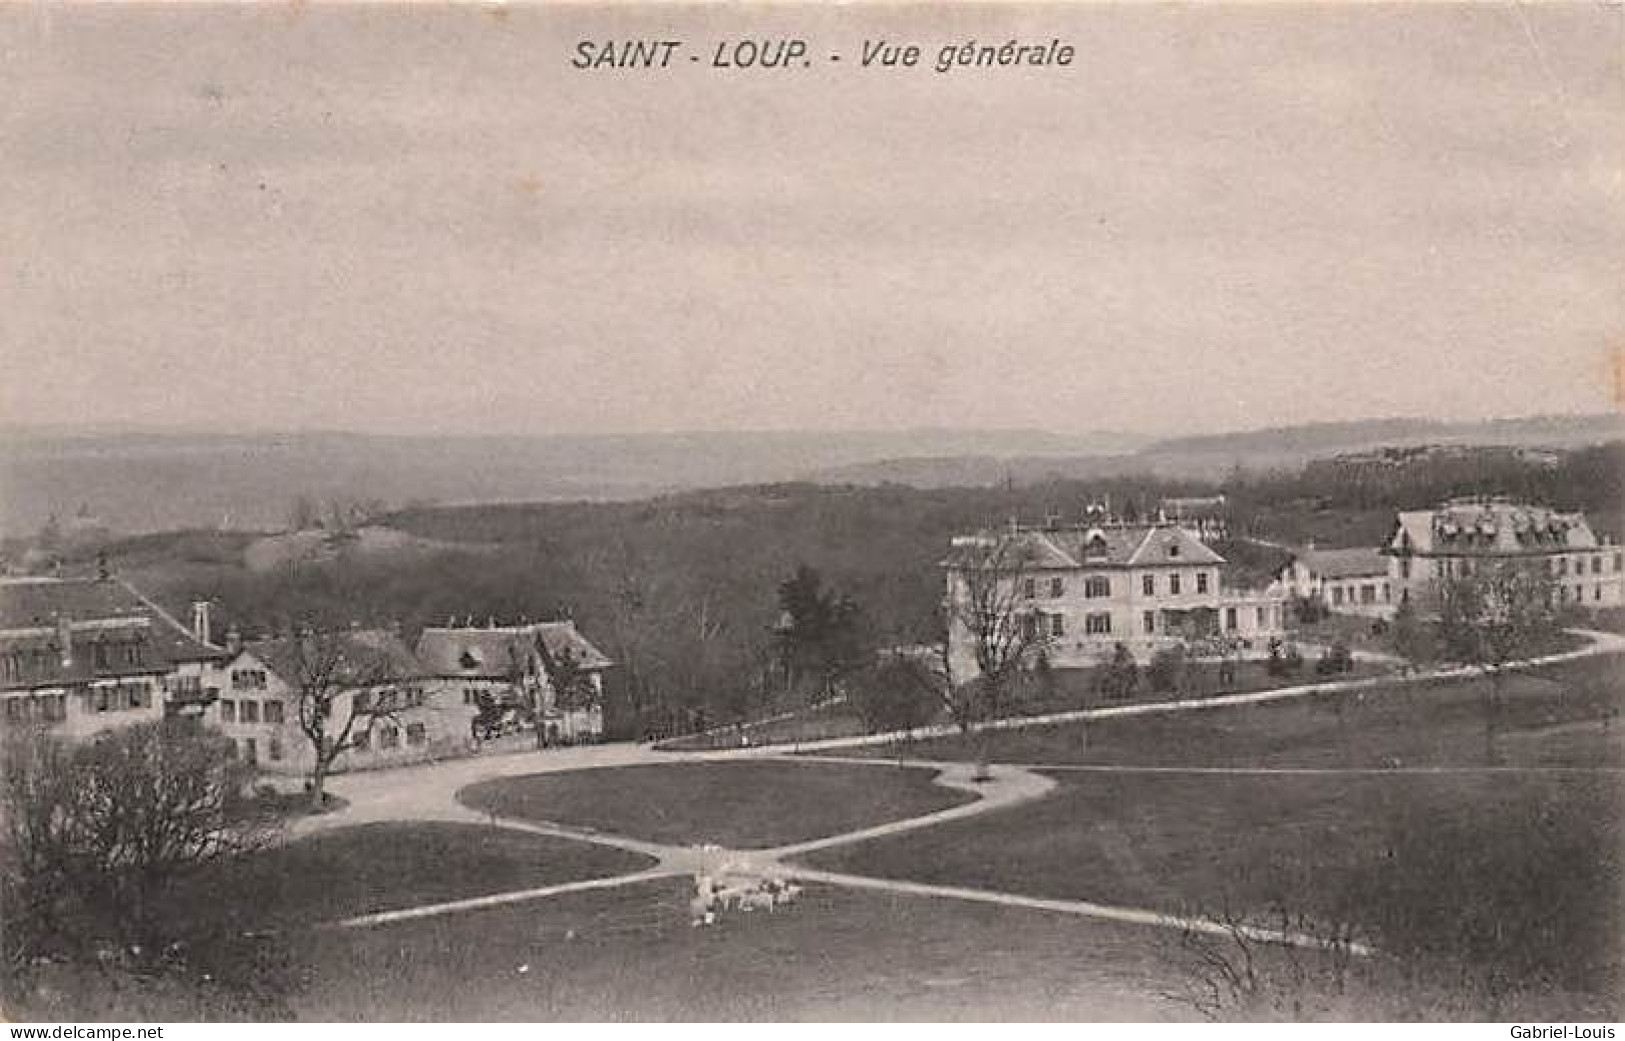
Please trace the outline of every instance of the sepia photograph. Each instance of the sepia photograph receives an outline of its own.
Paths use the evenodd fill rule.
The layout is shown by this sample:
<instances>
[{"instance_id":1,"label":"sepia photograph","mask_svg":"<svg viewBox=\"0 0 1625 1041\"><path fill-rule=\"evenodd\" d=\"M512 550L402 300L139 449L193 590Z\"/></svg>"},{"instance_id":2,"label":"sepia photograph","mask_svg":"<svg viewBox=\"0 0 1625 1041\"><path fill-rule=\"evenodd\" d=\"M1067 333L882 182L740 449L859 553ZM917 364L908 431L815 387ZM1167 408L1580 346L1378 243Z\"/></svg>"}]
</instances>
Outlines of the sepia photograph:
<instances>
[{"instance_id":1,"label":"sepia photograph","mask_svg":"<svg viewBox=\"0 0 1625 1041\"><path fill-rule=\"evenodd\" d=\"M1615 0L1432 2L213 2L0 2L0 1018L8 1024L129 1024L124 1035L8 1029L11 1037L185 1038L192 1024L868 1023L1100 1023L1180 1033L1240 1023L1502 1024L1494 1036L1612 1039L1625 1008L1625 4Z\"/></svg>"}]
</instances>

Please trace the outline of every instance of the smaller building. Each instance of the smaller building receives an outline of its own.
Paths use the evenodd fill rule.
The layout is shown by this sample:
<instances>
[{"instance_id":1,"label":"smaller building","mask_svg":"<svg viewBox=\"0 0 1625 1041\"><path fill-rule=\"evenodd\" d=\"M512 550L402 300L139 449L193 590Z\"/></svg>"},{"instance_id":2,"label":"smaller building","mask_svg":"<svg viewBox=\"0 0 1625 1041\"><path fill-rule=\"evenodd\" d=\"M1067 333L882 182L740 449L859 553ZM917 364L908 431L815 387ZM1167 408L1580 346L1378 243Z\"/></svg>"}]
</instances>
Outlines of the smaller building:
<instances>
[{"instance_id":1,"label":"smaller building","mask_svg":"<svg viewBox=\"0 0 1625 1041\"><path fill-rule=\"evenodd\" d=\"M315 751L299 720L305 691L326 674L327 688L336 690L325 730L334 739L351 725L352 745L333 762L333 772L378 768L469 753L472 713L449 687L432 677L396 632L379 629L353 629L337 633L289 635L244 644L228 635L228 656L221 666L218 697L203 710L202 722L227 736L243 758L265 772L297 775L311 772Z\"/></svg>"},{"instance_id":2,"label":"smaller building","mask_svg":"<svg viewBox=\"0 0 1625 1041\"><path fill-rule=\"evenodd\" d=\"M1280 580L1288 595L1317 603L1330 611L1379 618L1392 616L1397 607L1389 559L1375 548L1316 549L1311 547L1295 553L1282 570Z\"/></svg>"},{"instance_id":3,"label":"smaller building","mask_svg":"<svg viewBox=\"0 0 1625 1041\"><path fill-rule=\"evenodd\" d=\"M508 718L540 729L545 743L577 743L603 739L603 674L614 663L578 631L572 619L502 626L490 623L480 628L471 624L424 628L415 649L428 674L458 693L464 706L485 718ZM556 691L552 676L570 675L571 690Z\"/></svg>"}]
</instances>

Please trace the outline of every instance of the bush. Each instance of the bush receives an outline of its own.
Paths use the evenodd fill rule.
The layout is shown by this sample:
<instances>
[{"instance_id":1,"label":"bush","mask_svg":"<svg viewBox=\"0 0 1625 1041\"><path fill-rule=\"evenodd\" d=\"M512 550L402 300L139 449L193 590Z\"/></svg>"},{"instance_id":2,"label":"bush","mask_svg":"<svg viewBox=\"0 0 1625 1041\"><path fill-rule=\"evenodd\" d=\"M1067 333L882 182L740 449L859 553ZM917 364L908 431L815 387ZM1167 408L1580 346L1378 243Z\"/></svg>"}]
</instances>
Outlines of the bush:
<instances>
[{"instance_id":1,"label":"bush","mask_svg":"<svg viewBox=\"0 0 1625 1041\"><path fill-rule=\"evenodd\" d=\"M1112 658L1102 669L1098 681L1098 689L1104 697L1114 700L1124 700L1132 697L1138 689L1140 680L1140 670L1132 654L1124 644L1116 643Z\"/></svg>"},{"instance_id":2,"label":"bush","mask_svg":"<svg viewBox=\"0 0 1625 1041\"><path fill-rule=\"evenodd\" d=\"M1182 689L1186 683L1188 671L1185 648L1180 644L1157 650L1153 655L1146 671L1147 678L1153 690L1162 693L1173 693Z\"/></svg>"},{"instance_id":3,"label":"bush","mask_svg":"<svg viewBox=\"0 0 1625 1041\"><path fill-rule=\"evenodd\" d=\"M1352 671L1354 665L1351 651L1345 643L1339 640L1323 651L1316 664L1316 674L1323 676L1335 675Z\"/></svg>"},{"instance_id":4,"label":"bush","mask_svg":"<svg viewBox=\"0 0 1625 1041\"><path fill-rule=\"evenodd\" d=\"M263 818L248 812L247 768L234 758L225 739L158 722L121 728L76 745L44 734L13 734L8 742L0 798L3 802L4 835L0 853L0 904L6 911L4 939L12 1003L38 1004L36 969L78 966L117 989L124 978L186 975L173 952L212 946L200 923L208 919L209 908L173 908L164 900L177 881L211 862L251 850L270 838Z\"/></svg>"}]
</instances>

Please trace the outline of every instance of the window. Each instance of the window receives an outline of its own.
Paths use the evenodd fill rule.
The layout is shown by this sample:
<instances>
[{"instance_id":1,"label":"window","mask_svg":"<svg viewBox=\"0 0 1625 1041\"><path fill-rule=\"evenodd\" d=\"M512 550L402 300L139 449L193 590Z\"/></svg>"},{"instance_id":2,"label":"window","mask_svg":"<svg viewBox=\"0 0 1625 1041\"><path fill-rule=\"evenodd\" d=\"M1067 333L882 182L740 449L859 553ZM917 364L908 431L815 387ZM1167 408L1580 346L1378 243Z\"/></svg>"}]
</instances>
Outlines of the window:
<instances>
[{"instance_id":1,"label":"window","mask_svg":"<svg viewBox=\"0 0 1625 1041\"><path fill-rule=\"evenodd\" d=\"M1255 627L1259 629L1263 629L1267 627L1267 613L1265 608L1261 606L1255 609Z\"/></svg>"},{"instance_id":2,"label":"window","mask_svg":"<svg viewBox=\"0 0 1625 1041\"><path fill-rule=\"evenodd\" d=\"M1613 557L1613 571L1618 572L1625 568L1625 553L1615 553Z\"/></svg>"},{"instance_id":3,"label":"window","mask_svg":"<svg viewBox=\"0 0 1625 1041\"><path fill-rule=\"evenodd\" d=\"M259 702L251 700L245 700L240 703L240 722L247 724L257 724L260 719Z\"/></svg>"},{"instance_id":4,"label":"window","mask_svg":"<svg viewBox=\"0 0 1625 1041\"><path fill-rule=\"evenodd\" d=\"M237 719L237 706L235 701L229 700L223 700L219 702L220 721L223 723L235 723Z\"/></svg>"},{"instance_id":5,"label":"window","mask_svg":"<svg viewBox=\"0 0 1625 1041\"><path fill-rule=\"evenodd\" d=\"M1560 576L1568 574L1568 559L1560 556L1557 560L1557 572Z\"/></svg>"},{"instance_id":6,"label":"window","mask_svg":"<svg viewBox=\"0 0 1625 1041\"><path fill-rule=\"evenodd\" d=\"M1038 620L1035 614L1024 614L1021 620L1023 639L1030 642L1036 640L1038 636Z\"/></svg>"},{"instance_id":7,"label":"window","mask_svg":"<svg viewBox=\"0 0 1625 1041\"><path fill-rule=\"evenodd\" d=\"M1208 592L1209 584L1209 576L1206 571L1196 573L1196 589L1199 594L1204 594Z\"/></svg>"},{"instance_id":8,"label":"window","mask_svg":"<svg viewBox=\"0 0 1625 1041\"><path fill-rule=\"evenodd\" d=\"M1050 616L1050 620L1051 636L1057 638L1064 636L1064 620L1062 614L1055 614Z\"/></svg>"},{"instance_id":9,"label":"window","mask_svg":"<svg viewBox=\"0 0 1625 1041\"><path fill-rule=\"evenodd\" d=\"M1180 554L1180 547L1176 542L1167 546L1167 556L1171 558L1178 558Z\"/></svg>"},{"instance_id":10,"label":"window","mask_svg":"<svg viewBox=\"0 0 1625 1041\"><path fill-rule=\"evenodd\" d=\"M1600 574L1602 570L1602 556L1595 556L1591 558L1591 572L1594 574Z\"/></svg>"},{"instance_id":11,"label":"window","mask_svg":"<svg viewBox=\"0 0 1625 1041\"><path fill-rule=\"evenodd\" d=\"M463 704L466 706L475 706L477 703L477 690L474 688L464 688L463 693Z\"/></svg>"},{"instance_id":12,"label":"window","mask_svg":"<svg viewBox=\"0 0 1625 1041\"><path fill-rule=\"evenodd\" d=\"M1391 584L1385 581L1381 584L1382 598L1383 602L1386 603L1391 602Z\"/></svg>"},{"instance_id":13,"label":"window","mask_svg":"<svg viewBox=\"0 0 1625 1041\"><path fill-rule=\"evenodd\" d=\"M408 745L416 746L420 746L426 743L426 728L424 723L411 723L406 728L406 738Z\"/></svg>"},{"instance_id":14,"label":"window","mask_svg":"<svg viewBox=\"0 0 1625 1041\"><path fill-rule=\"evenodd\" d=\"M1178 596L1181 592L1181 575L1176 572L1169 575L1169 591L1170 595Z\"/></svg>"},{"instance_id":15,"label":"window","mask_svg":"<svg viewBox=\"0 0 1625 1041\"><path fill-rule=\"evenodd\" d=\"M1144 611L1142 617L1143 632L1150 634L1155 631L1155 611Z\"/></svg>"},{"instance_id":16,"label":"window","mask_svg":"<svg viewBox=\"0 0 1625 1041\"><path fill-rule=\"evenodd\" d=\"M1332 601L1335 606L1341 606L1344 601L1344 589L1340 586L1334 586L1332 589Z\"/></svg>"},{"instance_id":17,"label":"window","mask_svg":"<svg viewBox=\"0 0 1625 1041\"><path fill-rule=\"evenodd\" d=\"M1142 577L1142 589L1143 595L1150 597L1155 595L1155 576L1151 574L1147 574Z\"/></svg>"},{"instance_id":18,"label":"window","mask_svg":"<svg viewBox=\"0 0 1625 1041\"><path fill-rule=\"evenodd\" d=\"M358 731L353 738L353 747L356 752L365 752L369 751L371 743L371 733L370 728Z\"/></svg>"},{"instance_id":19,"label":"window","mask_svg":"<svg viewBox=\"0 0 1625 1041\"><path fill-rule=\"evenodd\" d=\"M1034 599L1036 596L1036 580L1032 578L1026 578L1023 582L1023 596L1027 599Z\"/></svg>"},{"instance_id":20,"label":"window","mask_svg":"<svg viewBox=\"0 0 1625 1041\"><path fill-rule=\"evenodd\" d=\"M264 721L269 724L282 724L285 719L283 702L269 700L263 703L264 715Z\"/></svg>"},{"instance_id":21,"label":"window","mask_svg":"<svg viewBox=\"0 0 1625 1041\"><path fill-rule=\"evenodd\" d=\"M1594 602L1600 602L1602 598L1602 589L1600 585L1595 585L1593 588L1593 598Z\"/></svg>"},{"instance_id":22,"label":"window","mask_svg":"<svg viewBox=\"0 0 1625 1041\"><path fill-rule=\"evenodd\" d=\"M284 752L282 743L280 738L274 736L269 739L268 746L268 756L271 761L280 761L283 757Z\"/></svg>"},{"instance_id":23,"label":"window","mask_svg":"<svg viewBox=\"0 0 1625 1041\"><path fill-rule=\"evenodd\" d=\"M258 760L257 740L253 738L249 738L244 741L245 750L245 761L250 765L255 765Z\"/></svg>"},{"instance_id":24,"label":"window","mask_svg":"<svg viewBox=\"0 0 1625 1041\"><path fill-rule=\"evenodd\" d=\"M1365 605L1370 605L1376 603L1376 590L1374 585L1369 583L1361 584L1360 591L1360 602Z\"/></svg>"},{"instance_id":25,"label":"window","mask_svg":"<svg viewBox=\"0 0 1625 1041\"><path fill-rule=\"evenodd\" d=\"M359 691L353 696L354 712L362 713L370 711L373 703L373 695L367 691Z\"/></svg>"},{"instance_id":26,"label":"window","mask_svg":"<svg viewBox=\"0 0 1625 1041\"><path fill-rule=\"evenodd\" d=\"M1233 631L1238 628L1238 623L1237 608L1228 606L1225 610L1225 627L1227 631Z\"/></svg>"},{"instance_id":27,"label":"window","mask_svg":"<svg viewBox=\"0 0 1625 1041\"><path fill-rule=\"evenodd\" d=\"M1058 577L1052 577L1050 584L1050 597L1057 598L1062 596L1064 592L1064 578Z\"/></svg>"},{"instance_id":28,"label":"window","mask_svg":"<svg viewBox=\"0 0 1625 1041\"><path fill-rule=\"evenodd\" d=\"M379 745L382 750L395 749L399 744L399 732L395 726L386 725L380 728L379 737Z\"/></svg>"},{"instance_id":29,"label":"window","mask_svg":"<svg viewBox=\"0 0 1625 1041\"><path fill-rule=\"evenodd\" d=\"M1085 579L1085 587L1084 592L1086 598L1110 597L1111 593L1110 580L1105 576L1090 576Z\"/></svg>"},{"instance_id":30,"label":"window","mask_svg":"<svg viewBox=\"0 0 1625 1041\"><path fill-rule=\"evenodd\" d=\"M1411 574L1412 562L1408 557L1401 559L1400 564L1401 577L1407 580L1411 578Z\"/></svg>"},{"instance_id":31,"label":"window","mask_svg":"<svg viewBox=\"0 0 1625 1041\"><path fill-rule=\"evenodd\" d=\"M1085 631L1090 634L1109 634L1111 630L1111 617L1109 613L1094 613L1086 616L1085 623Z\"/></svg>"}]
</instances>

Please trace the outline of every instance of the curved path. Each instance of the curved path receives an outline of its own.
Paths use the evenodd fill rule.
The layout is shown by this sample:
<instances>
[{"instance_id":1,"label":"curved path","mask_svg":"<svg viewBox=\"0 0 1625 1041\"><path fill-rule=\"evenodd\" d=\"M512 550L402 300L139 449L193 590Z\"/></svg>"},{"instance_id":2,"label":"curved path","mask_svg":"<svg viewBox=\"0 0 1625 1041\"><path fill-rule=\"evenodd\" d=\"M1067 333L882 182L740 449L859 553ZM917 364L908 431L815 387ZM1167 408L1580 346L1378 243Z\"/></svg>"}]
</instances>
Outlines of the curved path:
<instances>
[{"instance_id":1,"label":"curved path","mask_svg":"<svg viewBox=\"0 0 1625 1041\"><path fill-rule=\"evenodd\" d=\"M976 794L976 800L946 809L849 832L768 849L741 851L663 844L593 830L484 814L458 802L455 793L476 781L587 769L683 761L744 758L789 758L782 747L755 747L676 755L645 745L612 744L454 760L386 771L340 775L330 785L349 805L333 814L301 819L291 828L292 838L374 821L430 820L479 823L620 848L655 858L655 866L633 873L360 915L327 924L338 928L360 928L707 872L723 861L742 871L791 876L808 882L1041 910L1126 923L1219 934L1239 931L1249 938L1306 947L1324 946L1323 940L1309 935L1174 916L1154 911L1081 901L1041 899L991 890L932 885L819 870L795 864L791 858L840 845L870 840L994 811L1043 797L1056 783L1035 770L1167 773L1394 773L1394 769L1144 767L1077 764L991 767L991 780L975 781L971 763L910 761L937 771L935 783ZM1126 705L990 722L986 730L1016 729L1082 720L1193 711L1306 697L1326 692L1404 686L1423 681L1471 676L1481 670L1462 667L1395 676L1323 682L1213 698ZM1521 669L1625 650L1625 637L1582 629L1588 646L1506 667ZM837 750L955 732L950 726L804 743L797 751ZM885 760L800 756L876 766L887 765ZM1356 943L1351 953L1370 953Z\"/></svg>"}]
</instances>

